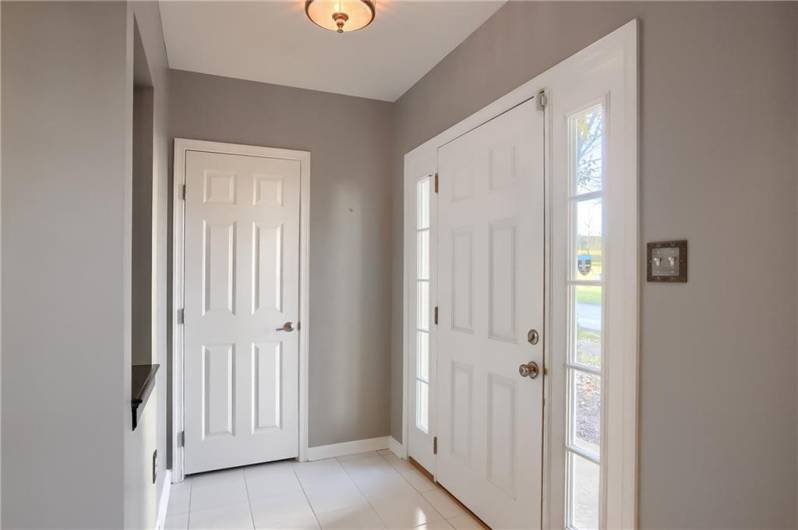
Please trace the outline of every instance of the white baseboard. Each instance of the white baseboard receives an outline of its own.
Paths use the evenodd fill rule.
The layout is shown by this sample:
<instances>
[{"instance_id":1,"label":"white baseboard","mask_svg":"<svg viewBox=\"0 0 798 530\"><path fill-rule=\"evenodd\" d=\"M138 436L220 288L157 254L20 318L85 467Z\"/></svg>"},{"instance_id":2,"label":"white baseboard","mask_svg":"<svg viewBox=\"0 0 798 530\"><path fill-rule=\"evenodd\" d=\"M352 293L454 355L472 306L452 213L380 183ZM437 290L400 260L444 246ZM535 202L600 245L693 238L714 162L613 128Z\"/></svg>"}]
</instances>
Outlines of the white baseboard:
<instances>
[{"instance_id":1,"label":"white baseboard","mask_svg":"<svg viewBox=\"0 0 798 530\"><path fill-rule=\"evenodd\" d=\"M307 460L312 461L349 455L386 449L390 447L389 435L381 437L352 441L308 448L307 453Z\"/></svg>"},{"instance_id":2,"label":"white baseboard","mask_svg":"<svg viewBox=\"0 0 798 530\"><path fill-rule=\"evenodd\" d=\"M398 458L402 459L406 459L407 455L406 453L405 446L401 443L391 436L389 439L389 448Z\"/></svg>"},{"instance_id":3,"label":"white baseboard","mask_svg":"<svg viewBox=\"0 0 798 530\"><path fill-rule=\"evenodd\" d=\"M159 499L157 517L155 529L158 530L164 530L171 489L171 470L165 470L165 471L161 493Z\"/></svg>"}]
</instances>

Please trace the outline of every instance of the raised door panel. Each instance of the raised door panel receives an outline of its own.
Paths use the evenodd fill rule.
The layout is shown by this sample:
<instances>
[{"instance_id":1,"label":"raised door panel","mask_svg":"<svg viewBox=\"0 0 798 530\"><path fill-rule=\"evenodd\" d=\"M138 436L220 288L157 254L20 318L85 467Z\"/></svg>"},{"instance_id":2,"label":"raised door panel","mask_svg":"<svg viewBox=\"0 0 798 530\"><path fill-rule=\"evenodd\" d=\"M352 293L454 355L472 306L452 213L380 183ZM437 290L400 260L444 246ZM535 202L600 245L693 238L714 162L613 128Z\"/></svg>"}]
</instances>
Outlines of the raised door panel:
<instances>
[{"instance_id":1,"label":"raised door panel","mask_svg":"<svg viewBox=\"0 0 798 530\"><path fill-rule=\"evenodd\" d=\"M284 177L277 175L253 174L253 183L252 206L279 207L283 207L283 187Z\"/></svg>"},{"instance_id":2,"label":"raised door panel","mask_svg":"<svg viewBox=\"0 0 798 530\"><path fill-rule=\"evenodd\" d=\"M203 188L203 203L220 205L224 204L231 205L236 203L236 187L238 176L235 172L223 171L208 169L204 171Z\"/></svg>"},{"instance_id":3,"label":"raised door panel","mask_svg":"<svg viewBox=\"0 0 798 530\"><path fill-rule=\"evenodd\" d=\"M252 254L253 258L252 269L252 290L251 297L253 315L263 308L279 312L283 311L283 284L284 280L283 269L283 226L263 226L258 223L253 223L252 228Z\"/></svg>"},{"instance_id":4,"label":"raised door panel","mask_svg":"<svg viewBox=\"0 0 798 530\"><path fill-rule=\"evenodd\" d=\"M497 374L489 374L487 386L487 415L486 419L487 429L486 435L487 443L487 476L490 481L514 498L516 494L516 463L517 453L516 449L517 431L516 421L517 417L517 381Z\"/></svg>"},{"instance_id":5,"label":"raised door panel","mask_svg":"<svg viewBox=\"0 0 798 530\"><path fill-rule=\"evenodd\" d=\"M211 221L203 220L203 229L202 275L203 315L216 311L236 314L236 280L237 250L236 245L237 227L236 223L215 223Z\"/></svg>"},{"instance_id":6,"label":"raised door panel","mask_svg":"<svg viewBox=\"0 0 798 530\"><path fill-rule=\"evenodd\" d=\"M451 426L450 430L451 434L451 454L461 460L467 465L471 464L473 435L473 408L474 380L473 367L461 362L453 362L451 366L451 412L450 416Z\"/></svg>"},{"instance_id":7,"label":"raised door panel","mask_svg":"<svg viewBox=\"0 0 798 530\"><path fill-rule=\"evenodd\" d=\"M512 219L491 224L489 230L488 261L489 271L488 290L489 304L489 333L491 338L506 341L515 341L516 333L516 251L517 237L516 220Z\"/></svg>"},{"instance_id":8,"label":"raised door panel","mask_svg":"<svg viewBox=\"0 0 798 530\"><path fill-rule=\"evenodd\" d=\"M473 332L473 304L472 300L473 282L473 232L469 229L457 229L452 234L451 285L452 299L451 303L452 313L452 328L462 332Z\"/></svg>"},{"instance_id":9,"label":"raised door panel","mask_svg":"<svg viewBox=\"0 0 798 530\"><path fill-rule=\"evenodd\" d=\"M231 344L202 346L202 379L203 437L234 436L235 430L234 401L236 393L235 354L235 345Z\"/></svg>"},{"instance_id":10,"label":"raised door panel","mask_svg":"<svg viewBox=\"0 0 798 530\"><path fill-rule=\"evenodd\" d=\"M252 428L254 433L265 430L280 429L282 425L283 389L283 375L284 365L282 342L254 343L252 349Z\"/></svg>"}]
</instances>

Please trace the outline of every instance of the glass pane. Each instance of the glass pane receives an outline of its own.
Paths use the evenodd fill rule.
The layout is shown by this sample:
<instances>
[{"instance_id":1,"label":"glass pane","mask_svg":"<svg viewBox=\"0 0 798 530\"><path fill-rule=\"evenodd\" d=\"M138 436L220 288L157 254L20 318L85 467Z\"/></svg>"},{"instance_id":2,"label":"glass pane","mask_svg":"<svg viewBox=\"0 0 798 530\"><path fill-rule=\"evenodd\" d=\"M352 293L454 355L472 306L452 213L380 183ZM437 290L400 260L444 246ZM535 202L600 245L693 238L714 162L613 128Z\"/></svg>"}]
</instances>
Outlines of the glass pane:
<instances>
[{"instance_id":1,"label":"glass pane","mask_svg":"<svg viewBox=\"0 0 798 530\"><path fill-rule=\"evenodd\" d=\"M429 329L429 282L425 281L417 281L417 329L428 331Z\"/></svg>"},{"instance_id":2,"label":"glass pane","mask_svg":"<svg viewBox=\"0 0 798 530\"><path fill-rule=\"evenodd\" d=\"M576 363L595 368L601 368L602 307L602 286L574 286L573 297L574 307L573 314L575 335L574 339L575 355L572 359Z\"/></svg>"},{"instance_id":3,"label":"glass pane","mask_svg":"<svg viewBox=\"0 0 798 530\"><path fill-rule=\"evenodd\" d=\"M417 279L430 279L429 254L430 254L429 239L430 233L428 229L417 232Z\"/></svg>"},{"instance_id":4,"label":"glass pane","mask_svg":"<svg viewBox=\"0 0 798 530\"><path fill-rule=\"evenodd\" d=\"M426 382L416 381L416 427L426 433L428 432L428 411L429 407L428 398L429 388Z\"/></svg>"},{"instance_id":5,"label":"glass pane","mask_svg":"<svg viewBox=\"0 0 798 530\"><path fill-rule=\"evenodd\" d=\"M597 198L592 200L580 201L576 202L576 215L574 259L576 260L574 274L575 280L589 280L600 281L602 277L603 256L602 251L602 200Z\"/></svg>"},{"instance_id":6,"label":"glass pane","mask_svg":"<svg viewBox=\"0 0 798 530\"><path fill-rule=\"evenodd\" d=\"M429 333L421 331L417 331L417 348L416 377L420 380L429 382Z\"/></svg>"},{"instance_id":7,"label":"glass pane","mask_svg":"<svg viewBox=\"0 0 798 530\"><path fill-rule=\"evenodd\" d=\"M582 530L592 529L598 529L599 513L599 483L600 471L598 465L574 453L569 452L569 495L570 501L568 522L570 527Z\"/></svg>"},{"instance_id":8,"label":"glass pane","mask_svg":"<svg viewBox=\"0 0 798 530\"><path fill-rule=\"evenodd\" d=\"M597 105L575 115L571 119L574 165L574 173L576 194L581 194L602 190L604 121L602 105Z\"/></svg>"},{"instance_id":9,"label":"glass pane","mask_svg":"<svg viewBox=\"0 0 798 530\"><path fill-rule=\"evenodd\" d=\"M572 418L570 424L570 442L576 447L592 455L597 459L600 457L601 415L601 380L600 376L571 369L570 380L570 391Z\"/></svg>"},{"instance_id":10,"label":"glass pane","mask_svg":"<svg viewBox=\"0 0 798 530\"><path fill-rule=\"evenodd\" d=\"M430 188L431 178L425 178L417 182L417 202L416 206L417 210L417 228L419 229L428 228L430 224Z\"/></svg>"}]
</instances>

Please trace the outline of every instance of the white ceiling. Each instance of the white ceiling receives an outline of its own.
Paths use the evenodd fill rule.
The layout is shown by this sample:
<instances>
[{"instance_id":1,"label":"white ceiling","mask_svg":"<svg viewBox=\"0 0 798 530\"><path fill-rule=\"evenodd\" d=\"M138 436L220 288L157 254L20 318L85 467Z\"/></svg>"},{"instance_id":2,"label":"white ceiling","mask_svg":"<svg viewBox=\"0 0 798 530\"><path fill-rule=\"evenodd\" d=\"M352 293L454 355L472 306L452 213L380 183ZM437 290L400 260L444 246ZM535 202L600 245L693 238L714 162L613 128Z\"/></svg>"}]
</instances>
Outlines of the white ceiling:
<instances>
[{"instance_id":1,"label":"white ceiling","mask_svg":"<svg viewBox=\"0 0 798 530\"><path fill-rule=\"evenodd\" d=\"M377 0L375 21L368 27L352 33L338 34L318 28L304 16L304 0L247 2L207 1L160 1L167 53L171 68L389 101L393 102L503 5L504 1L419 1Z\"/></svg>"}]
</instances>

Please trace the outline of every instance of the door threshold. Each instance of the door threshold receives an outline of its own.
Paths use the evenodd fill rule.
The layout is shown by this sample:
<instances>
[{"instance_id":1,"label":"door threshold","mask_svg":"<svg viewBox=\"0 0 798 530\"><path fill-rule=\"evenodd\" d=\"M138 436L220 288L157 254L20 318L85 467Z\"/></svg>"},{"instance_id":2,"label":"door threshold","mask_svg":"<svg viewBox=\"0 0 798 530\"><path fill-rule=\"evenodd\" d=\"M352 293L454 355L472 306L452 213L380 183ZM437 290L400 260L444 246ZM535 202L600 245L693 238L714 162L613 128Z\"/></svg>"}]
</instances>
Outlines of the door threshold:
<instances>
[{"instance_id":1,"label":"door threshold","mask_svg":"<svg viewBox=\"0 0 798 530\"><path fill-rule=\"evenodd\" d=\"M437 481L433 474L412 457L408 456L408 462L422 474L430 480L449 496L449 498L472 517L486 530L493 530L488 525L465 505L445 487Z\"/></svg>"},{"instance_id":2,"label":"door threshold","mask_svg":"<svg viewBox=\"0 0 798 530\"><path fill-rule=\"evenodd\" d=\"M421 473L432 482L436 482L435 481L434 475L421 464L412 457L408 456L408 462L412 465Z\"/></svg>"},{"instance_id":3,"label":"door threshold","mask_svg":"<svg viewBox=\"0 0 798 530\"><path fill-rule=\"evenodd\" d=\"M473 518L486 530L493 530L483 520L472 511L464 504L444 486L435 480L435 484L448 495L451 500L452 500L460 507L464 510Z\"/></svg>"}]
</instances>

